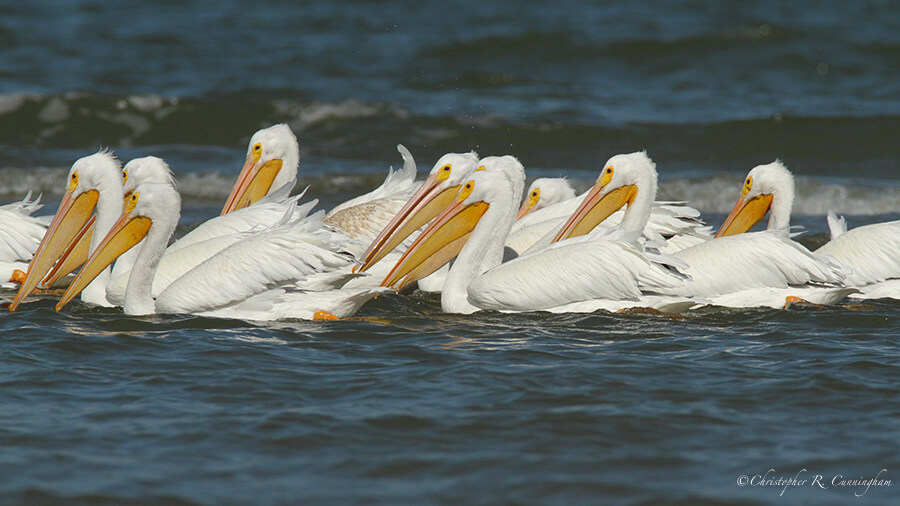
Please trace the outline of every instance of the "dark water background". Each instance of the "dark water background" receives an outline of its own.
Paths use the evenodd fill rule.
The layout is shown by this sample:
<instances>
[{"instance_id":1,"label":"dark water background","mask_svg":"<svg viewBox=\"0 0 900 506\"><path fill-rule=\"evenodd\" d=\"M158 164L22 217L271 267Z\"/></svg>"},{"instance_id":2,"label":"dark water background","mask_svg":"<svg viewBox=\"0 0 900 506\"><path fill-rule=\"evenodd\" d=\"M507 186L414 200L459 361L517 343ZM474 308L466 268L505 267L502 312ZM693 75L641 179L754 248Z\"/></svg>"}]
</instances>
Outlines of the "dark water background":
<instances>
[{"instance_id":1,"label":"dark water background","mask_svg":"<svg viewBox=\"0 0 900 506\"><path fill-rule=\"evenodd\" d=\"M365 306L356 322L259 324L191 317L131 318L76 303L57 315L52 297L39 298L0 321L0 503L349 503L778 503L887 504L900 499L900 349L900 302L882 301L832 308L796 307L789 310L702 310L678 319L651 315L441 315L436 297L391 295ZM396 143L408 145L424 172L443 152L476 149L483 155L515 153L533 177L564 174L585 189L609 155L646 148L659 167L661 198L689 200L717 226L734 201L746 170L779 157L799 178L794 224L806 226L808 245L823 243L827 209L848 215L849 226L900 218L900 6L895 2L569 2L224 2L76 1L0 2L0 203L19 199L29 190L42 191L50 213L58 202L66 171L75 159L108 145L124 160L150 153L166 158L176 172L185 201L182 230L217 213L234 179L253 130L286 121L302 140L301 181L326 207L379 185L388 165L399 166ZM872 478L884 469L893 486L828 488L738 486L737 479L771 470L778 476Z\"/></svg>"}]
</instances>

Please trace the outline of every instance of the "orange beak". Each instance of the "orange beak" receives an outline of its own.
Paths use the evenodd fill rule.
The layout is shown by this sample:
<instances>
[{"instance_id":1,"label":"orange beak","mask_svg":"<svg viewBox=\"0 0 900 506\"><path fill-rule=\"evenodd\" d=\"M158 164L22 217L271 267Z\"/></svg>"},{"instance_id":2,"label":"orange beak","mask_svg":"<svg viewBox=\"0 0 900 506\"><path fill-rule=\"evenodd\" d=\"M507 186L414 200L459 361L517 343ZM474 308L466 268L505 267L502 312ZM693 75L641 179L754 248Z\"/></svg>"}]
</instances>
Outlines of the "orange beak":
<instances>
[{"instance_id":1,"label":"orange beak","mask_svg":"<svg viewBox=\"0 0 900 506\"><path fill-rule=\"evenodd\" d=\"M606 185L598 181L592 188L580 206L567 221L555 237L552 242L557 242L571 237L575 237L587 234L612 214L620 209L625 205L630 205L637 194L637 187L633 185L627 185L616 188L608 192L605 191Z\"/></svg>"},{"instance_id":2,"label":"orange beak","mask_svg":"<svg viewBox=\"0 0 900 506\"><path fill-rule=\"evenodd\" d=\"M470 234L489 207L487 203L479 201L467 205L460 202L453 203L440 214L404 254L385 279L381 285L399 289L432 273L457 256Z\"/></svg>"},{"instance_id":3,"label":"orange beak","mask_svg":"<svg viewBox=\"0 0 900 506\"><path fill-rule=\"evenodd\" d=\"M81 229L51 270L43 280L40 285L44 288L48 288L52 286L65 276L74 271L84 264L89 256L96 218L95 213Z\"/></svg>"},{"instance_id":4,"label":"orange beak","mask_svg":"<svg viewBox=\"0 0 900 506\"><path fill-rule=\"evenodd\" d=\"M745 201L745 197L742 193L732 210L715 236L716 238L724 236L733 235L746 232L766 215L770 208L773 200L773 195L769 194L764 194L753 197L749 201Z\"/></svg>"},{"instance_id":5,"label":"orange beak","mask_svg":"<svg viewBox=\"0 0 900 506\"><path fill-rule=\"evenodd\" d=\"M249 206L266 195L271 187L272 183L282 167L283 161L279 159L271 160L261 165L258 160L254 160L252 156L248 156L236 182L221 213L222 215Z\"/></svg>"},{"instance_id":6,"label":"orange beak","mask_svg":"<svg viewBox=\"0 0 900 506\"><path fill-rule=\"evenodd\" d=\"M152 224L150 219L142 216L132 217L126 211L120 217L92 254L68 288L55 309L59 311L88 285L109 265L117 258L142 240L146 235Z\"/></svg>"},{"instance_id":7,"label":"orange beak","mask_svg":"<svg viewBox=\"0 0 900 506\"><path fill-rule=\"evenodd\" d=\"M365 252L362 259L364 263L353 271L365 271L380 260L394 249L414 232L433 219L452 202L459 188L459 184L441 190L437 176L431 175L397 214L379 234Z\"/></svg>"},{"instance_id":8,"label":"orange beak","mask_svg":"<svg viewBox=\"0 0 900 506\"><path fill-rule=\"evenodd\" d=\"M539 200L539 195L529 195L529 197L522 205L517 213L516 220L520 219L528 214L533 211Z\"/></svg>"},{"instance_id":9,"label":"orange beak","mask_svg":"<svg viewBox=\"0 0 900 506\"><path fill-rule=\"evenodd\" d=\"M37 250L29 265L27 274L13 302L9 307L10 311L15 311L19 305L34 289L45 276L67 247L73 240L88 220L95 208L99 195L98 190L89 190L73 198L70 191L66 192L54 217Z\"/></svg>"}]
</instances>

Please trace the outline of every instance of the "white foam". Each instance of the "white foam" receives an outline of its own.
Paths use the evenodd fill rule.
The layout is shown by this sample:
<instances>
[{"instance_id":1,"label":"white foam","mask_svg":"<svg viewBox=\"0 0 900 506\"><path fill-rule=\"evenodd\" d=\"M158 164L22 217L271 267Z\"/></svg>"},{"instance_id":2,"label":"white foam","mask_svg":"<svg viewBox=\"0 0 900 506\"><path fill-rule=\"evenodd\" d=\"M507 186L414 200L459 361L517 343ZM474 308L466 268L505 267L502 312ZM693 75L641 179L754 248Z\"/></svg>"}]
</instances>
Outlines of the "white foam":
<instances>
[{"instance_id":1,"label":"white foam","mask_svg":"<svg viewBox=\"0 0 900 506\"><path fill-rule=\"evenodd\" d=\"M800 215L825 215L831 208L840 214L857 215L873 215L892 214L900 212L900 181L890 182L876 186L872 184L865 185L830 181L799 175L796 179L796 194L792 213ZM734 205L741 189L741 179L733 174L719 174L708 178L664 179L660 183L658 200L682 200L704 212L711 213L728 213Z\"/></svg>"},{"instance_id":2,"label":"white foam","mask_svg":"<svg viewBox=\"0 0 900 506\"><path fill-rule=\"evenodd\" d=\"M296 131L302 131L321 122L336 119L342 120L369 117L374 116L387 109L386 105L374 103L366 103L351 99L336 103L316 102L305 104L289 101L275 101L276 114L295 118L289 122L291 127ZM405 111L395 111L401 117Z\"/></svg>"},{"instance_id":3,"label":"white foam","mask_svg":"<svg viewBox=\"0 0 900 506\"><path fill-rule=\"evenodd\" d=\"M900 213L900 181L882 181L878 184L864 184L844 183L798 175L793 213L799 215L826 215L830 208L842 215L880 215ZM728 213L739 196L741 180L732 173L723 173L704 178L666 178L660 181L658 200L684 201L705 213ZM0 168L0 202L18 200L29 191L44 194L46 199L60 194L68 167L52 168L43 167L32 169ZM234 171L221 172L193 172L177 174L178 188L185 199L224 200L229 194L236 178ZM301 177L300 187L310 184L321 192L338 193L346 191L346 199L367 191L368 186L383 177L383 173L348 174L344 173ZM586 190L594 183L590 179L573 177L569 180L579 192Z\"/></svg>"}]
</instances>

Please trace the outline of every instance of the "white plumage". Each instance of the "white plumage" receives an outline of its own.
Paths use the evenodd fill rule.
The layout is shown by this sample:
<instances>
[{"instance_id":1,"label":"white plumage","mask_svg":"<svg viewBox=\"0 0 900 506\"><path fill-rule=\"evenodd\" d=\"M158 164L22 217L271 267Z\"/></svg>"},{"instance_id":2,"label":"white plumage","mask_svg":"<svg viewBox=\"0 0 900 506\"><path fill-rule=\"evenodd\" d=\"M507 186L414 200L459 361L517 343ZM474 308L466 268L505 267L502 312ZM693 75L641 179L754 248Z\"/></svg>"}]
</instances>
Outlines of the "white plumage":
<instances>
[{"instance_id":1,"label":"white plumage","mask_svg":"<svg viewBox=\"0 0 900 506\"><path fill-rule=\"evenodd\" d=\"M813 253L780 231L760 231L725 237L720 237L674 253L674 256L686 262L688 266L684 271L690 278L683 287L665 292L672 294L696 296L708 299L712 304L731 307L751 307L762 306L780 308L785 306L787 297L792 296L822 304L834 304L855 290L842 287L844 280L849 271L834 259Z\"/></svg>"},{"instance_id":2,"label":"white plumage","mask_svg":"<svg viewBox=\"0 0 900 506\"><path fill-rule=\"evenodd\" d=\"M15 284L9 282L14 269L25 271L49 225L52 216L32 216L35 212L41 209L40 196L32 200L30 191L23 200L0 206L0 287L7 288L15 288Z\"/></svg>"},{"instance_id":3,"label":"white plumage","mask_svg":"<svg viewBox=\"0 0 900 506\"><path fill-rule=\"evenodd\" d=\"M325 218L325 223L335 226L349 237L359 242L359 246L353 248L356 256L362 256L363 251L388 224L420 186L415 180L417 167L412 155L402 144L397 146L405 164L402 169L395 171L391 168L382 185L370 192L342 203L328 212Z\"/></svg>"},{"instance_id":4,"label":"white plumage","mask_svg":"<svg viewBox=\"0 0 900 506\"><path fill-rule=\"evenodd\" d=\"M190 313L256 319L301 318L308 314L300 311L299 300L311 301L305 294L296 295L294 284L318 272L343 267L353 262L352 257L340 249L347 239L323 226L324 211L307 216L308 207L291 207L281 221L270 227L256 232L248 232L242 240L223 249L173 281L154 299L151 290L156 271L169 237L173 233L179 217L180 199L172 184L147 183L136 188L130 205L72 284L58 307L62 307L81 287L94 271L111 261L116 249L142 239L144 243L130 273L125 295L124 309L127 314L170 313ZM309 312L326 311L340 317L348 315L380 290L347 293L343 300L333 294L312 299L313 306L304 306ZM128 227L145 225L145 237L127 234Z\"/></svg>"},{"instance_id":5,"label":"white plumage","mask_svg":"<svg viewBox=\"0 0 900 506\"><path fill-rule=\"evenodd\" d=\"M811 302L833 304L855 290L844 287L844 282L851 271L833 258L812 252L789 237L790 210L794 197L792 176L780 161L756 167L749 172L737 203L715 239L679 251L673 254L689 264L686 273L692 278L681 288L666 293L705 297L717 305L737 307L765 306L778 308L785 307L787 297L800 297ZM771 212L768 230L759 232L743 233L766 214L770 208Z\"/></svg>"},{"instance_id":6,"label":"white plumage","mask_svg":"<svg viewBox=\"0 0 900 506\"><path fill-rule=\"evenodd\" d=\"M566 178L538 178L532 182L526 193L522 204L517 215L518 220L530 213L555 204L569 200L574 199L576 195L575 191Z\"/></svg>"},{"instance_id":7,"label":"white plumage","mask_svg":"<svg viewBox=\"0 0 900 506\"><path fill-rule=\"evenodd\" d=\"M468 213L477 212L478 219L448 274L441 297L444 312L468 313L481 309L508 311L592 311L598 309L620 309L637 305L658 304L666 308L685 307L685 298L659 298L651 303L643 289L680 286L681 276L646 256L635 241L647 220L655 193L655 171L644 153L621 155L610 160L621 168L620 176L605 191L631 184L640 186L634 206L630 206L622 226L614 231L601 231L557 243L501 264L505 239L515 219L517 200L524 177L521 165L513 157L489 157L481 161L487 170L473 173L461 192L456 204L443 213L416 242L398 266L400 272L410 264L428 260L419 258L420 251L439 249L444 233L457 234L463 231L457 221L469 220Z\"/></svg>"},{"instance_id":8,"label":"white plumage","mask_svg":"<svg viewBox=\"0 0 900 506\"><path fill-rule=\"evenodd\" d=\"M900 220L861 226L848 231L843 218L838 219L833 213L829 213L828 221L832 236L831 240L815 252L831 256L852 269L852 273L847 276L846 284L860 289L860 293L851 296L858 298L882 298L887 297L900 299Z\"/></svg>"},{"instance_id":9,"label":"white plumage","mask_svg":"<svg viewBox=\"0 0 900 506\"><path fill-rule=\"evenodd\" d=\"M74 236L88 221L96 209L96 219L93 227L99 232L93 236L90 246L91 251L95 249L101 238L112 225L121 209L123 198L121 167L111 152L103 150L77 160L68 171L66 192L28 268L28 272L10 309L14 310L48 273L53 265L62 255ZM109 268L103 270L81 294L83 300L90 303L109 306L104 295L110 275Z\"/></svg>"},{"instance_id":10,"label":"white plumage","mask_svg":"<svg viewBox=\"0 0 900 506\"><path fill-rule=\"evenodd\" d=\"M845 220L830 212L827 221L833 239L816 251L818 258L826 257L830 263L840 263L844 286L856 289L850 296L857 298L876 298L887 297L900 298L900 284L895 281L900 278L900 221L895 221L868 225L847 231ZM716 235L720 236L743 233L769 213L768 231L787 235L794 196L794 185L793 176L781 162L777 160L772 163L755 167L748 173L740 196L734 208Z\"/></svg>"},{"instance_id":11,"label":"white plumage","mask_svg":"<svg viewBox=\"0 0 900 506\"><path fill-rule=\"evenodd\" d=\"M669 202L654 202L643 236L661 251L671 252L712 238L712 230L699 219L700 211L681 203ZM547 246L562 227L565 220L574 213L584 200L587 192L573 198L553 204L529 213L515 222L505 245L520 254L532 248L541 248ZM617 211L597 227L611 228L620 223L624 215L624 211Z\"/></svg>"}]
</instances>

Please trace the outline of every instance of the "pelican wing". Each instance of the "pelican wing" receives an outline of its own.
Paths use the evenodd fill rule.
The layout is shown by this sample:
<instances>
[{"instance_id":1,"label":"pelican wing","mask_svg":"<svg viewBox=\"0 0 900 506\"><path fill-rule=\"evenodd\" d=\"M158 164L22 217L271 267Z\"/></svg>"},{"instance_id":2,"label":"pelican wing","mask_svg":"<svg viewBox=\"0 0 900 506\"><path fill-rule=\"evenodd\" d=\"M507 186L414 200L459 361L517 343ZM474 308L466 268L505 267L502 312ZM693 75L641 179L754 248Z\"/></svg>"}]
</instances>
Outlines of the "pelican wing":
<instances>
[{"instance_id":1,"label":"pelican wing","mask_svg":"<svg viewBox=\"0 0 900 506\"><path fill-rule=\"evenodd\" d=\"M326 216L325 222L337 228L343 233L358 243L349 251L358 257L362 256L367 245L371 243L381 231L402 208L406 201L388 198L381 198L373 201L361 203Z\"/></svg>"},{"instance_id":2,"label":"pelican wing","mask_svg":"<svg viewBox=\"0 0 900 506\"><path fill-rule=\"evenodd\" d=\"M399 144L398 149L404 158L404 168L397 171L390 169L388 175L381 186L370 192L345 202L337 206L326 215L325 222L338 228L351 238L361 243L360 253L378 234L402 208L420 185L415 182L416 172L416 165L409 151Z\"/></svg>"},{"instance_id":3,"label":"pelican wing","mask_svg":"<svg viewBox=\"0 0 900 506\"><path fill-rule=\"evenodd\" d=\"M174 251L167 249L162 258L153 279L151 294L155 298L173 282L211 257L228 247L252 236L252 232L239 232L211 238L190 245ZM109 302L117 306L124 306L125 293L130 275L130 270L120 275L113 277L107 287L106 297Z\"/></svg>"},{"instance_id":4,"label":"pelican wing","mask_svg":"<svg viewBox=\"0 0 900 506\"><path fill-rule=\"evenodd\" d=\"M366 301L390 289L383 287L330 290L326 291L310 291L306 290L294 291L283 288L268 290L243 301L215 310L201 313L206 316L268 321L273 320L295 319L312 320L316 312L324 311L339 318L351 317Z\"/></svg>"},{"instance_id":5,"label":"pelican wing","mask_svg":"<svg viewBox=\"0 0 900 506\"><path fill-rule=\"evenodd\" d=\"M833 239L815 252L831 256L852 268L853 272L847 279L848 285L861 286L900 277L900 220L889 222L879 223L858 227L835 236L832 232Z\"/></svg>"},{"instance_id":6,"label":"pelican wing","mask_svg":"<svg viewBox=\"0 0 900 506\"><path fill-rule=\"evenodd\" d=\"M310 216L296 217L253 235L224 249L174 281L156 298L157 311L163 313L195 313L209 311L241 301L280 285L299 281L317 272L345 267L353 261L351 256L340 250L347 240L345 236L333 232L323 225L324 211Z\"/></svg>"},{"instance_id":7,"label":"pelican wing","mask_svg":"<svg viewBox=\"0 0 900 506\"><path fill-rule=\"evenodd\" d=\"M782 233L762 231L717 238L680 251L673 255L690 265L685 271L692 279L685 286L666 293L710 298L739 291L762 288L785 288L789 286L802 286L812 283L840 284L848 273L848 269L829 257L811 252Z\"/></svg>"},{"instance_id":8,"label":"pelican wing","mask_svg":"<svg viewBox=\"0 0 900 506\"><path fill-rule=\"evenodd\" d=\"M599 299L614 300L638 300L642 294L641 285L675 287L682 283L681 279L648 259L638 247L632 244L598 238L598 233L556 243L540 251L524 255L485 272L469 285L468 299L471 304L484 309L509 310L513 311L546 310L572 303Z\"/></svg>"},{"instance_id":9,"label":"pelican wing","mask_svg":"<svg viewBox=\"0 0 900 506\"><path fill-rule=\"evenodd\" d=\"M167 249L167 253L176 251L182 248L214 238L230 234L262 229L270 226L278 222L285 216L285 212L294 205L305 194L306 190L295 196L291 197L286 196L288 188L283 188L251 205L226 214L209 219L175 242ZM318 203L314 200L303 205L311 209Z\"/></svg>"},{"instance_id":10,"label":"pelican wing","mask_svg":"<svg viewBox=\"0 0 900 506\"><path fill-rule=\"evenodd\" d=\"M846 220L842 217L838 217L833 210L829 210L827 214L827 224L829 228L830 238L832 240L847 232Z\"/></svg>"},{"instance_id":11,"label":"pelican wing","mask_svg":"<svg viewBox=\"0 0 900 506\"><path fill-rule=\"evenodd\" d=\"M41 208L40 197L31 201L31 191L23 200L0 206L0 261L9 262L22 261L29 262L43 237L52 216L46 217L36 217L31 215Z\"/></svg>"},{"instance_id":12,"label":"pelican wing","mask_svg":"<svg viewBox=\"0 0 900 506\"><path fill-rule=\"evenodd\" d=\"M387 176L381 186L370 192L342 203L329 211L325 221L340 211L362 204L383 199L401 199L405 202L411 197L418 185L415 182L417 167L411 154L402 144L397 147L404 161L404 165L402 169L396 171L390 168Z\"/></svg>"},{"instance_id":13,"label":"pelican wing","mask_svg":"<svg viewBox=\"0 0 900 506\"><path fill-rule=\"evenodd\" d=\"M286 214L296 216L304 216L317 204L316 200L297 206L296 202L305 192L290 198L280 193L271 195L250 206L208 220L168 247L163 255L153 281L152 296L156 297L175 280L226 248L249 237L255 232L272 226L285 218ZM130 274L130 268L116 273L107 286L106 297L109 302L118 306L124 306L125 292Z\"/></svg>"},{"instance_id":14,"label":"pelican wing","mask_svg":"<svg viewBox=\"0 0 900 506\"><path fill-rule=\"evenodd\" d=\"M552 238L558 231L565 221L565 217L556 219L552 218L541 221L530 220L529 224L519 225L519 223L544 210L540 209L517 221L506 240L505 245L520 254L523 253L536 244L540 244L539 248L546 246Z\"/></svg>"}]
</instances>

